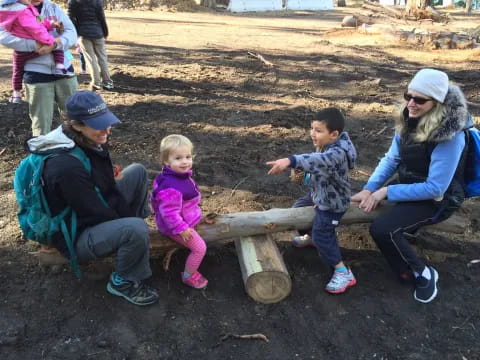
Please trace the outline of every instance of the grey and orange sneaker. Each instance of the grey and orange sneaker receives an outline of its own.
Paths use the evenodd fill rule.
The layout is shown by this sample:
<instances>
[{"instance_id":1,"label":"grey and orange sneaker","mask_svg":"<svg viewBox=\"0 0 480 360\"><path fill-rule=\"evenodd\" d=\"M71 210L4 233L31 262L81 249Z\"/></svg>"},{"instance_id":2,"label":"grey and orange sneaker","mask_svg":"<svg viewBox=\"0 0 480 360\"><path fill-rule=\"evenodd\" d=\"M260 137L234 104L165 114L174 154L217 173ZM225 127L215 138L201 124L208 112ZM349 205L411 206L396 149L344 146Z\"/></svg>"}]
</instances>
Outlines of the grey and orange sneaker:
<instances>
[{"instance_id":1,"label":"grey and orange sneaker","mask_svg":"<svg viewBox=\"0 0 480 360\"><path fill-rule=\"evenodd\" d=\"M347 268L347 271L334 271L332 277L328 283L325 288L326 291L333 294L337 294L345 292L349 287L356 285L356 280L351 270Z\"/></svg>"}]
</instances>

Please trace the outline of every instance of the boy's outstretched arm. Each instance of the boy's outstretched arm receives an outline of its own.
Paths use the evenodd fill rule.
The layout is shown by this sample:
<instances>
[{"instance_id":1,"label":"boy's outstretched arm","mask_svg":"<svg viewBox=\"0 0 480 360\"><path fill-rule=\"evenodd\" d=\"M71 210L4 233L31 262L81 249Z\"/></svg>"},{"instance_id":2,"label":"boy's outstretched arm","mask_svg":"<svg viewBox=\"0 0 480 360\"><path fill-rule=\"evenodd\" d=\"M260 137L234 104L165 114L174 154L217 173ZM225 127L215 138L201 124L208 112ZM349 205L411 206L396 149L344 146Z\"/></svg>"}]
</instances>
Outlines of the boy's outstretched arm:
<instances>
[{"instance_id":1,"label":"boy's outstretched arm","mask_svg":"<svg viewBox=\"0 0 480 360\"><path fill-rule=\"evenodd\" d=\"M273 167L268 171L268 175L273 175L278 174L280 173L291 165L291 160L288 158L284 158L273 161L265 162L267 163L265 164Z\"/></svg>"}]
</instances>

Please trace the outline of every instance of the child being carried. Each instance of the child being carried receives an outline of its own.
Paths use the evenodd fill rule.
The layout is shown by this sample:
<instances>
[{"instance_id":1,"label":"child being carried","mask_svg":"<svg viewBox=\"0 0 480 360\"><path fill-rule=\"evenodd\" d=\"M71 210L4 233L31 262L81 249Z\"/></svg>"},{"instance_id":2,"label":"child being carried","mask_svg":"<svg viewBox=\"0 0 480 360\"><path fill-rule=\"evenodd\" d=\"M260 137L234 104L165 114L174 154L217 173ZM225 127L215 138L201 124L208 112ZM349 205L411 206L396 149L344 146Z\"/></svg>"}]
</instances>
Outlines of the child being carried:
<instances>
[{"instance_id":1,"label":"child being carried","mask_svg":"<svg viewBox=\"0 0 480 360\"><path fill-rule=\"evenodd\" d=\"M59 34L63 32L63 24L49 19L43 19L39 14L38 10L31 4L31 0L2 0L0 3L0 24L5 30L18 37L37 41L41 45L50 47L55 43L57 47L62 45L61 39L52 37L49 31L56 29ZM36 52L26 52L14 51L12 80L13 94L10 102L17 103L21 102L21 94L24 66L27 61L36 57L41 56ZM55 64L55 69L54 74L58 76L73 76L73 73L65 69L64 62L64 54L63 50L54 50L52 53ZM41 47L36 50L40 51Z\"/></svg>"}]
</instances>

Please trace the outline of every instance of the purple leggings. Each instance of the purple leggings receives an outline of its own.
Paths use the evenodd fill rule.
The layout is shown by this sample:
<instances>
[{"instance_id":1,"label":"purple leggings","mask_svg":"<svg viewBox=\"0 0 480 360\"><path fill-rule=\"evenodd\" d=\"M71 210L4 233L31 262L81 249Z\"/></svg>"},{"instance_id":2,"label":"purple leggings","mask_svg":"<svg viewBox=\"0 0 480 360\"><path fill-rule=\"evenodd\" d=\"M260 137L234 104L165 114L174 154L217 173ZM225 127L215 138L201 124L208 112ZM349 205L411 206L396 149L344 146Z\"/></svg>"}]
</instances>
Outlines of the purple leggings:
<instances>
[{"instance_id":1,"label":"purple leggings","mask_svg":"<svg viewBox=\"0 0 480 360\"><path fill-rule=\"evenodd\" d=\"M12 86L14 90L19 91L22 89L22 83L24 71L24 67L27 61L40 56L37 52L26 52L14 51L13 56ZM64 64L64 52L61 50L56 50L52 52L55 64Z\"/></svg>"},{"instance_id":2,"label":"purple leggings","mask_svg":"<svg viewBox=\"0 0 480 360\"><path fill-rule=\"evenodd\" d=\"M206 251L206 243L193 228L192 230L192 239L188 241L184 241L180 235L174 235L170 236L171 239L184 246L191 250L191 252L187 258L185 266L185 270L190 273L193 273L197 271L205 255Z\"/></svg>"}]
</instances>

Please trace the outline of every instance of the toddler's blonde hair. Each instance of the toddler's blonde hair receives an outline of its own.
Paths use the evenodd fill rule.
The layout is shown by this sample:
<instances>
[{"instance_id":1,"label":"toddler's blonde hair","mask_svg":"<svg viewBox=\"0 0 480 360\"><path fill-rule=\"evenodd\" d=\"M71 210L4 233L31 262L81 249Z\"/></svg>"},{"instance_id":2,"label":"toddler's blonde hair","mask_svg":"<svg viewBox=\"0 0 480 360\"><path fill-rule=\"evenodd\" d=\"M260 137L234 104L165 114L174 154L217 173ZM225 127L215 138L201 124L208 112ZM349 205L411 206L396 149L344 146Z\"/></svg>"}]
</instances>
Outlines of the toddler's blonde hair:
<instances>
[{"instance_id":1,"label":"toddler's blonde hair","mask_svg":"<svg viewBox=\"0 0 480 360\"><path fill-rule=\"evenodd\" d=\"M162 164L166 164L171 151L176 148L184 146L188 146L193 153L193 143L186 137L182 135L178 134L173 134L167 136L163 138L160 144L160 157Z\"/></svg>"}]
</instances>

